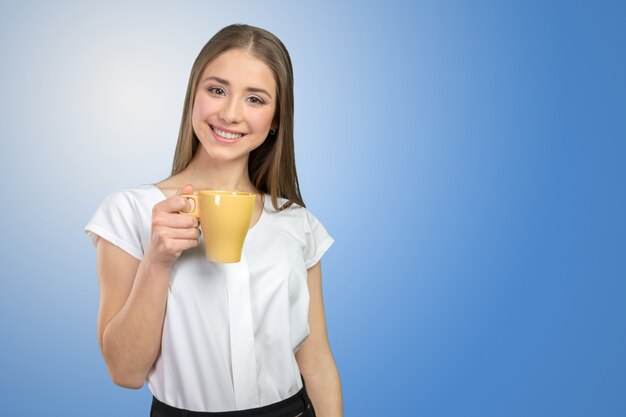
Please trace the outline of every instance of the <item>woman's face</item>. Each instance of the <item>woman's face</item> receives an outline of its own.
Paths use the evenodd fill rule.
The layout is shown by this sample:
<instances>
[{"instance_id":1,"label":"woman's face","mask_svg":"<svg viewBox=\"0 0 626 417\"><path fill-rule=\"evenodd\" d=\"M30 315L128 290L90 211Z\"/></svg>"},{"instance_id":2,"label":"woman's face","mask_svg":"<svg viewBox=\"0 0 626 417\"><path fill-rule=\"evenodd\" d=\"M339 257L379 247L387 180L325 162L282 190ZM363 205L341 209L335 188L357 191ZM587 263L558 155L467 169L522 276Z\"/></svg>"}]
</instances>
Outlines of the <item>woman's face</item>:
<instances>
[{"instance_id":1,"label":"woman's face","mask_svg":"<svg viewBox=\"0 0 626 417\"><path fill-rule=\"evenodd\" d=\"M192 127L202 146L212 158L220 160L230 160L245 157L264 142L270 129L277 127L272 124L276 110L277 90L273 74L266 64L246 51L238 48L222 53L207 65L200 77L192 114Z\"/></svg>"}]
</instances>

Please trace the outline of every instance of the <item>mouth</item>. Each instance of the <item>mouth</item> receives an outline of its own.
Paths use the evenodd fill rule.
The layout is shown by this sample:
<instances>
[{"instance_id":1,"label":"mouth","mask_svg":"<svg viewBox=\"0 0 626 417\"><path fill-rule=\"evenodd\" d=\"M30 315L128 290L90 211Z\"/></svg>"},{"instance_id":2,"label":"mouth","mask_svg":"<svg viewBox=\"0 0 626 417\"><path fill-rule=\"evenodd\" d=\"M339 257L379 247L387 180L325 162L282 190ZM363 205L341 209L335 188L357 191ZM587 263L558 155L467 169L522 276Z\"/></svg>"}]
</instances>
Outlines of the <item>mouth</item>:
<instances>
[{"instance_id":1,"label":"mouth","mask_svg":"<svg viewBox=\"0 0 626 417\"><path fill-rule=\"evenodd\" d=\"M239 132L223 130L212 125L209 125L212 133L215 139L221 142L229 143L233 143L238 141L242 137L246 135Z\"/></svg>"}]
</instances>

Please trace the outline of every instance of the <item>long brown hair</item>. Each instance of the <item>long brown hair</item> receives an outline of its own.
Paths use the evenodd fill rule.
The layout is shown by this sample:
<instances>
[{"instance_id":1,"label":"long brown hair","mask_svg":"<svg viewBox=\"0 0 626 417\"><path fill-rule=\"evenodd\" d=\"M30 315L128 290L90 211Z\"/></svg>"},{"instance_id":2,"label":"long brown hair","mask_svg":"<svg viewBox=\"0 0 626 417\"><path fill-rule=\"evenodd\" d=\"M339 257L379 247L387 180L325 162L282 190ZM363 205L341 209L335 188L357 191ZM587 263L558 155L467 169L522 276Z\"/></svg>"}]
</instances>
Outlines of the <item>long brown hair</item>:
<instances>
[{"instance_id":1,"label":"long brown hair","mask_svg":"<svg viewBox=\"0 0 626 417\"><path fill-rule=\"evenodd\" d=\"M248 161L248 170L251 181L258 190L271 195L272 204L277 211L286 209L295 203L305 208L300 192L295 163L293 126L294 118L293 70L289 54L284 45L275 35L263 29L249 25L233 24L222 29L213 36L201 50L192 67L185 99L179 133L171 175L176 175L187 167L198 149L199 141L192 127L192 111L199 79L206 65L219 55L231 49L244 49L265 63L273 73L278 92L275 119L278 127L275 134L270 134L261 145L250 153ZM288 200L282 207L278 207L278 196Z\"/></svg>"}]
</instances>

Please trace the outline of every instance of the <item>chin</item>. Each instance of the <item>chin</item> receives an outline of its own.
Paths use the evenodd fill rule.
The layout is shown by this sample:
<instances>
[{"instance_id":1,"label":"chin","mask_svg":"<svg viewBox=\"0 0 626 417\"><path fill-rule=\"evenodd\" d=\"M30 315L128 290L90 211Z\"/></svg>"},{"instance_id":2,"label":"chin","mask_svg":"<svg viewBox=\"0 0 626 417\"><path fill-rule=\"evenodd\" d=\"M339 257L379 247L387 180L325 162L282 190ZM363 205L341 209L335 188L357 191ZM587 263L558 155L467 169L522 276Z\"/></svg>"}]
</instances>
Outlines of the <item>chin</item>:
<instances>
[{"instance_id":1,"label":"chin","mask_svg":"<svg viewBox=\"0 0 626 417\"><path fill-rule=\"evenodd\" d=\"M211 160L222 162L236 161L237 160L245 157L247 159L249 152L236 152L236 153L231 150L225 149L216 149L216 147L210 147L204 146L201 142L200 146L202 150L203 155Z\"/></svg>"}]
</instances>

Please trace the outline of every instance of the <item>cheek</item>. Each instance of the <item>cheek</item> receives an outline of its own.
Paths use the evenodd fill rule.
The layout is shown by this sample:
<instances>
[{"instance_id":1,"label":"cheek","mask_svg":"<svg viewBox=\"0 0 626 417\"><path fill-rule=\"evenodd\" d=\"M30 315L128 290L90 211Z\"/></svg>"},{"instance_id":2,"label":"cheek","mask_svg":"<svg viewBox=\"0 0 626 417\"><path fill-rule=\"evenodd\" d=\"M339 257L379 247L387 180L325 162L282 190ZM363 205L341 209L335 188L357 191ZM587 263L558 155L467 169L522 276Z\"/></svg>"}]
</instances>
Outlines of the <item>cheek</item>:
<instances>
[{"instance_id":1,"label":"cheek","mask_svg":"<svg viewBox=\"0 0 626 417\"><path fill-rule=\"evenodd\" d=\"M200 99L196 98L192 109L191 122L192 128L197 137L200 138L204 137L208 128L206 124L208 115L210 110L209 107L210 107L209 103L205 100Z\"/></svg>"},{"instance_id":2,"label":"cheek","mask_svg":"<svg viewBox=\"0 0 626 417\"><path fill-rule=\"evenodd\" d=\"M194 102L192 113L192 120L195 122L201 122L205 120L214 110L215 105L211 101L206 98L202 97L201 92L199 92Z\"/></svg>"},{"instance_id":3,"label":"cheek","mask_svg":"<svg viewBox=\"0 0 626 417\"><path fill-rule=\"evenodd\" d=\"M262 130L269 129L271 125L273 119L274 111L266 111L255 113L249 116L248 120L250 125L254 126L255 130Z\"/></svg>"},{"instance_id":4,"label":"cheek","mask_svg":"<svg viewBox=\"0 0 626 417\"><path fill-rule=\"evenodd\" d=\"M193 107L192 114L192 121L197 122L201 121L202 117L204 113L204 107L203 103L197 100L196 100Z\"/></svg>"}]
</instances>

